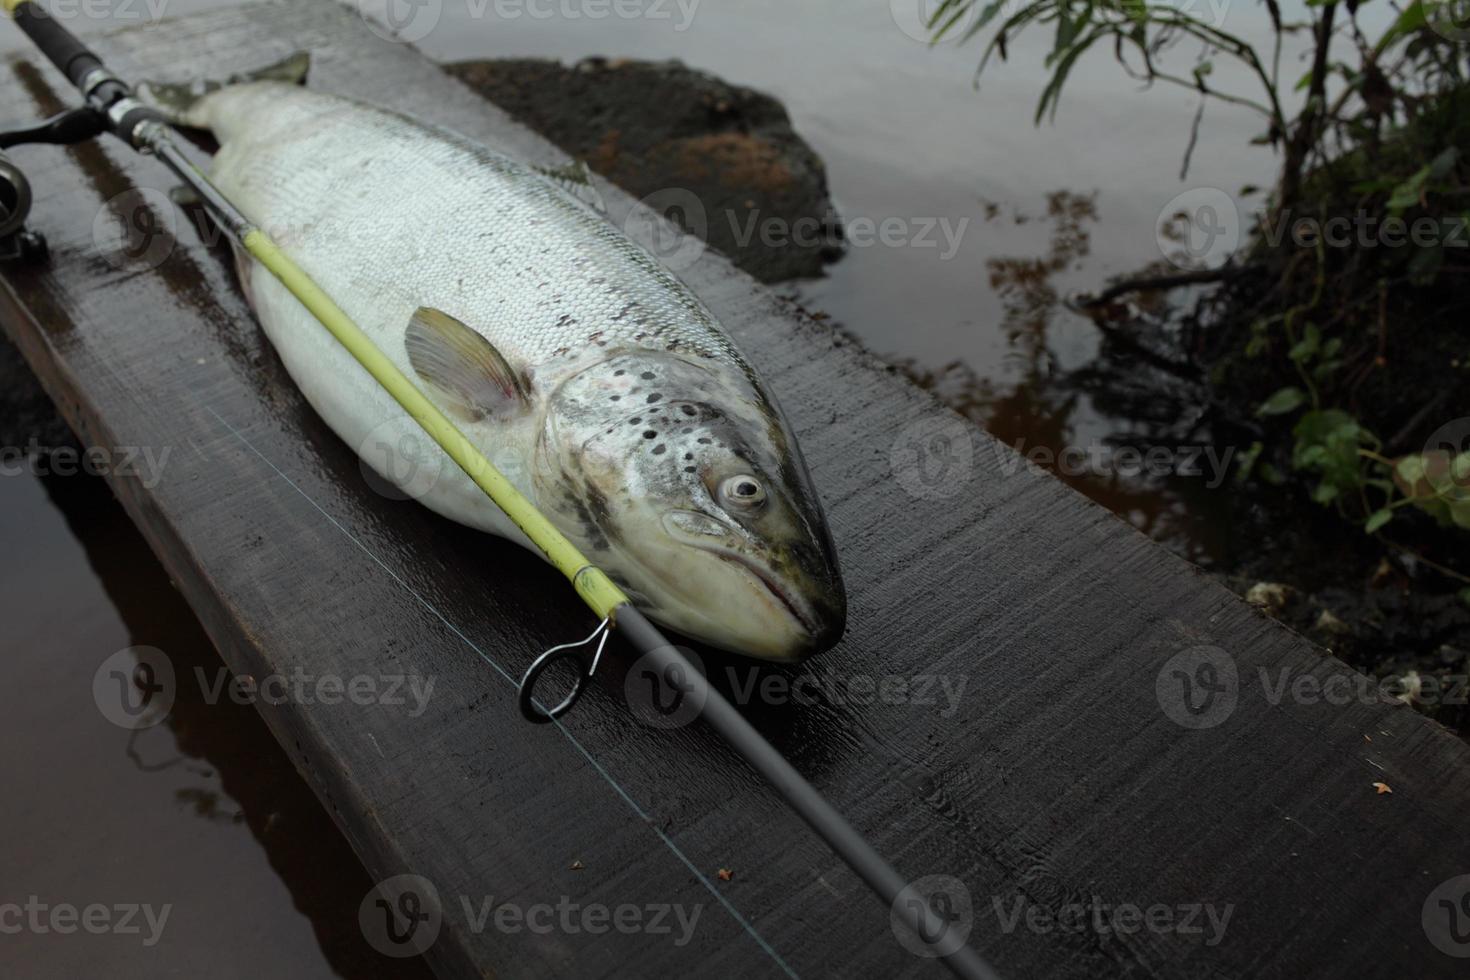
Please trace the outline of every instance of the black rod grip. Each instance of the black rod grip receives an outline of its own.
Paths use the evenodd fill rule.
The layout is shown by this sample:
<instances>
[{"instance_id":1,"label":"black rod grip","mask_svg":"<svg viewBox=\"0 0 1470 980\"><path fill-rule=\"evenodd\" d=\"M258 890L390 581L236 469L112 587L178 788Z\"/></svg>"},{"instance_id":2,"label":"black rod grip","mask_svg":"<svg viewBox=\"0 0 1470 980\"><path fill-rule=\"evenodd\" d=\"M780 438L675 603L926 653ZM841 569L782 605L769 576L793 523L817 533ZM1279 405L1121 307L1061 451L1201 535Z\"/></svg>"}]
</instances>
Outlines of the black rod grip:
<instances>
[{"instance_id":1,"label":"black rod grip","mask_svg":"<svg viewBox=\"0 0 1470 980\"><path fill-rule=\"evenodd\" d=\"M53 16L32 0L26 0L14 9L13 16L16 23L30 38L41 52L79 89L89 72L104 66L102 61Z\"/></svg>"}]
</instances>

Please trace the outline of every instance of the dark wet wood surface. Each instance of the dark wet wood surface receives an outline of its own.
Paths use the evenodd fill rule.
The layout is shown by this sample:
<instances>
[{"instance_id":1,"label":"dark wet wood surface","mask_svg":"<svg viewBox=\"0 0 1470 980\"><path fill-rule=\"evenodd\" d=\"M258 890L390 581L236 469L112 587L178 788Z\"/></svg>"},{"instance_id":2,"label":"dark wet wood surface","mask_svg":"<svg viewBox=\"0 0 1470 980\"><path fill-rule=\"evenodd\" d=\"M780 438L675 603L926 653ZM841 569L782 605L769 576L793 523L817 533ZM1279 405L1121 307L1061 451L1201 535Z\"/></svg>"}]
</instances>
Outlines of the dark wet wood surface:
<instances>
[{"instance_id":1,"label":"dark wet wood surface","mask_svg":"<svg viewBox=\"0 0 1470 980\"><path fill-rule=\"evenodd\" d=\"M843 339L795 314L720 258L708 254L683 274L734 333L790 413L827 506L850 591L850 631L840 646L804 669L827 686L807 703L749 703L747 714L907 876L949 875L964 883L973 904L972 940L1008 977L1191 976L1453 976L1466 968L1431 945L1454 925L1429 897L1439 883L1469 871L1467 747L1411 710L1353 696L1338 705L1277 686L1357 678L1092 503L1014 458ZM560 731L520 720L511 681L544 646L582 635L592 624L559 578L525 552L374 492L352 453L308 410L253 321L222 250L181 219L161 265L120 254L116 222L136 212L135 189L171 186L162 168L110 143L13 151L37 183L34 225L49 235L54 255L45 269L4 269L0 317L88 444L171 450L157 485L122 474L111 480L237 675L420 675L436 682L422 715L400 705L262 704L262 713L376 878L414 872L434 882L446 912L430 963L445 976L942 976L944 968L901 947L884 909L717 739L698 725L666 730L640 725L624 697L624 651ZM207 14L95 42L118 71L135 76L223 75L311 47L314 85L415 112L534 161L556 162L557 153L404 46L382 41L332 4L290 4ZM674 905L701 910L690 941L658 932L474 929L460 903ZM1076 905L1230 909L1217 943L1203 913L1183 930L1120 932L1027 926ZM1176 655L1203 646L1235 670L1195 731L1170 720L1180 692ZM45 114L71 98L55 73L22 58L3 66L8 116ZM748 664L704 657L720 686L748 681ZM606 188L613 221L626 216L630 201ZM765 669L756 675L797 678L803 669ZM155 196L153 219L175 220ZM1210 680L1187 660L1182 675Z\"/></svg>"}]
</instances>

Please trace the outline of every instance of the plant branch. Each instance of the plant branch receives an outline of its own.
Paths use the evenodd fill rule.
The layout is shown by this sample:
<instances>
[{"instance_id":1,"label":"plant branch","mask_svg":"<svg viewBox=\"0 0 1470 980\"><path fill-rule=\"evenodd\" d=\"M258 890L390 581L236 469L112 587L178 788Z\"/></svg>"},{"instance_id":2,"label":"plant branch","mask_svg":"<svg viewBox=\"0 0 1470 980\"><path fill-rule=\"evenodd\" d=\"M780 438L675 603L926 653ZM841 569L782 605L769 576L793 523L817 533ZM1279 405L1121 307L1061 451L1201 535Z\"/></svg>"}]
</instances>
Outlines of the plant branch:
<instances>
[{"instance_id":1,"label":"plant branch","mask_svg":"<svg viewBox=\"0 0 1470 980\"><path fill-rule=\"evenodd\" d=\"M1229 281L1258 270L1261 266L1251 265L1227 265L1216 269L1196 270L1174 274L1130 278L1116 282L1096 295L1082 295L1073 300L1073 305L1083 309L1093 308L1107 304L1118 297L1131 292L1178 288L1184 286Z\"/></svg>"}]
</instances>

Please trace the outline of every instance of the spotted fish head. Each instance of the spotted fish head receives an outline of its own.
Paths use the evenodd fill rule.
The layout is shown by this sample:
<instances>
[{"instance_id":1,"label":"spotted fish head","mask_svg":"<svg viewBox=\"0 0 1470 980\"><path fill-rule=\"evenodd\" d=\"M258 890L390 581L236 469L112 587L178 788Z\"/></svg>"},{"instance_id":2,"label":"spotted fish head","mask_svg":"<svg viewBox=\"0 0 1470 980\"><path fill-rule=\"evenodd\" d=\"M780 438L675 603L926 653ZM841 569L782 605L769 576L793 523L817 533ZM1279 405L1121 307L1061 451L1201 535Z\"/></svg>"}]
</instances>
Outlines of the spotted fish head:
<instances>
[{"instance_id":1,"label":"spotted fish head","mask_svg":"<svg viewBox=\"0 0 1470 980\"><path fill-rule=\"evenodd\" d=\"M537 453L536 487L539 504L562 515L562 528L623 586L648 615L673 629L711 645L763 659L793 661L831 646L841 635L845 622L845 595L830 535L800 454L778 412L746 371L724 361L639 352L613 357L565 382L552 398Z\"/></svg>"}]
</instances>

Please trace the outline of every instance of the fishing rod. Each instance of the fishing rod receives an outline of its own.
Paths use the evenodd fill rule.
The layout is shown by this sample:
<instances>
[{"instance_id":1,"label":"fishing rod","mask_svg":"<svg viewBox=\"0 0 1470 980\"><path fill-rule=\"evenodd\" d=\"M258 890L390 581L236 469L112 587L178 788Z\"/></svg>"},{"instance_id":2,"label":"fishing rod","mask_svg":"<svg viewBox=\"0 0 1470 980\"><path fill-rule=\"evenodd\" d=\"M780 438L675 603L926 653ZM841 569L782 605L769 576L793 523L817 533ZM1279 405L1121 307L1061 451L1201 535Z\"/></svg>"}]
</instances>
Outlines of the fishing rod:
<instances>
[{"instance_id":1,"label":"fishing rod","mask_svg":"<svg viewBox=\"0 0 1470 980\"><path fill-rule=\"evenodd\" d=\"M964 980L999 980L994 969L955 932L950 910L911 890L903 877L734 707L636 607L612 579L588 559L433 404L311 277L239 210L180 149L163 114L135 98L131 86L107 69L103 61L33 0L0 0L17 25L80 93L85 104L31 129L5 133L0 148L30 142L71 143L110 133L135 150L154 156L179 178L234 241L279 280L569 580L577 594L601 621L588 639L551 648L537 658L521 680L517 702L526 719L540 724L553 721L571 709L594 675L610 632L616 631L638 650L657 676L674 681L679 694L699 707L699 716L734 748L887 905L893 914L951 969ZM0 220L10 236L24 236L23 222L31 195L21 171L0 157L0 188L14 188L14 196L0 191ZM570 693L548 710L534 695L537 683L549 668L568 661L577 671Z\"/></svg>"}]
</instances>

